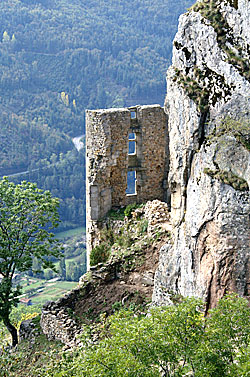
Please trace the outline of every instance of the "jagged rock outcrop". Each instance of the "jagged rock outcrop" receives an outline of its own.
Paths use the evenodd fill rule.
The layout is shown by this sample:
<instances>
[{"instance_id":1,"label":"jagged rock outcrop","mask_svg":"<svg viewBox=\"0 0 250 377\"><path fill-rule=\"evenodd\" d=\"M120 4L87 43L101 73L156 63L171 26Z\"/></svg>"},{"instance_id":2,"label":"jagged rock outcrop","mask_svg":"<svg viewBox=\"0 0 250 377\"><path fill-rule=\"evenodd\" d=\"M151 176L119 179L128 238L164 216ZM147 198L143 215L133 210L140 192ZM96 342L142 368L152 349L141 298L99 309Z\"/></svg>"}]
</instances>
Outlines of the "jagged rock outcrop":
<instances>
[{"instance_id":1,"label":"jagged rock outcrop","mask_svg":"<svg viewBox=\"0 0 250 377\"><path fill-rule=\"evenodd\" d=\"M250 207L249 195L250 175L250 94L249 54L250 34L249 20L250 16L250 0L226 1L199 1L188 13L181 16L178 31L174 41L173 54L173 66L168 70L167 85L168 89L165 106L169 121L169 135L170 161L169 184L171 192L171 217L173 229L172 242L162 248L158 270L156 274L153 301L158 304L168 302L170 293L178 293L188 296L199 296L206 300L208 309L214 306L218 299L227 291L236 291L241 295L250 296L250 223L249 219Z\"/></svg>"}]
</instances>

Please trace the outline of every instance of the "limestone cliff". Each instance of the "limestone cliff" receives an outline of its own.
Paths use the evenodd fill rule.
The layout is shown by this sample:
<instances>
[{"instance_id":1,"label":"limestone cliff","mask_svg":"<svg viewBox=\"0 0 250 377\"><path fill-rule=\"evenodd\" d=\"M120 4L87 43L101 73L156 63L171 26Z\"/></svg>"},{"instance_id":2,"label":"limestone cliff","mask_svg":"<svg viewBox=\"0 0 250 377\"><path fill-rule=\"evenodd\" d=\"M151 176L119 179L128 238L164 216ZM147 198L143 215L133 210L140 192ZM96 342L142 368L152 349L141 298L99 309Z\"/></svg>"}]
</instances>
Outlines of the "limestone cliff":
<instances>
[{"instance_id":1,"label":"limestone cliff","mask_svg":"<svg viewBox=\"0 0 250 377\"><path fill-rule=\"evenodd\" d=\"M159 268L156 274L153 301L158 304L168 302L169 293L178 293L188 296L192 295L201 297L206 300L208 310L227 291L233 290L244 296L250 296L250 232L249 221L250 205L249 196L250 174L250 73L249 66L250 24L250 0L204 1L199 1L185 14L180 17L179 28L173 44L173 63L168 71L167 80L167 93L165 108L168 115L170 159L169 186L171 193L171 217L173 229L172 241L161 249Z\"/></svg>"}]
</instances>

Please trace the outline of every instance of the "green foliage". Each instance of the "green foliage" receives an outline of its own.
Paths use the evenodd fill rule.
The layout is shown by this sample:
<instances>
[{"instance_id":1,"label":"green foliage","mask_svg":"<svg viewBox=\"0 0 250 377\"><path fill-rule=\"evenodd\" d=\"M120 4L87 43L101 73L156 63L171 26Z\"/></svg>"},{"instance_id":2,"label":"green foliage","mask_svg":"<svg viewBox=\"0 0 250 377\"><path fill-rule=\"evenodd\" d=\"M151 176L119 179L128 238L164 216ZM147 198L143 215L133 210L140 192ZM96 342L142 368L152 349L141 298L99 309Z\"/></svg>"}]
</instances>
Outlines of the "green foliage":
<instances>
[{"instance_id":1,"label":"green foliage","mask_svg":"<svg viewBox=\"0 0 250 377\"><path fill-rule=\"evenodd\" d=\"M42 332L40 326L40 316L36 316L32 321L35 326L35 332L36 336L32 339L32 343L28 340L24 340L17 345L13 351L8 348L1 349L0 362L0 377L27 377L36 376L41 377L41 368L42 366L50 363L51 359L60 354L63 346L60 342L50 342Z\"/></svg>"},{"instance_id":2,"label":"green foliage","mask_svg":"<svg viewBox=\"0 0 250 377\"><path fill-rule=\"evenodd\" d=\"M193 0L183 0L176 5L170 1L160 3L156 0L101 1L91 0L84 2L80 0L6 0L0 2L0 176L27 171L14 178L17 183L24 179L38 183L39 187L50 190L53 194L61 199L60 212L61 230L85 224L85 169L84 150L77 152L70 139L75 136L84 134L84 109L129 106L133 104L164 103L165 73L171 60L172 40L176 30L179 15Z\"/></svg>"},{"instance_id":3,"label":"green foliage","mask_svg":"<svg viewBox=\"0 0 250 377\"><path fill-rule=\"evenodd\" d=\"M229 376L248 376L248 373L242 372L244 369L249 371L250 365L249 353L250 339L250 309L246 300L235 295L227 296L219 301L218 305L215 309L211 310L206 322L206 337L203 344L200 348L198 360L202 369L206 367L210 371L210 375L214 377ZM201 372L198 376L202 376Z\"/></svg>"},{"instance_id":4,"label":"green foliage","mask_svg":"<svg viewBox=\"0 0 250 377\"><path fill-rule=\"evenodd\" d=\"M125 207L117 209L112 209L108 212L107 217L107 218L117 220L124 220L124 217L127 216L130 220L132 217L132 212L136 209L141 207L142 205L143 204L131 203Z\"/></svg>"},{"instance_id":5,"label":"green foliage","mask_svg":"<svg viewBox=\"0 0 250 377\"><path fill-rule=\"evenodd\" d=\"M69 281L73 281L78 282L80 278L86 271L87 270L86 265L86 253L82 254L84 255L80 255L80 259L79 257L74 261L67 261L66 266L65 273L66 271L65 280Z\"/></svg>"},{"instance_id":6,"label":"green foliage","mask_svg":"<svg viewBox=\"0 0 250 377\"><path fill-rule=\"evenodd\" d=\"M53 264L48 260L48 256L60 257L60 248L57 240L54 239L54 234L49 231L58 225L59 219L57 209L59 204L58 199L52 197L49 191L42 192L35 184L23 181L21 184L16 185L5 178L0 181L0 273L2 277L0 284L0 318L8 329L13 337L13 344L17 344L17 336L15 327L10 322L10 315L12 307L16 305L19 301L18 297L22 291L20 285L14 286L13 281L15 274L27 271L32 268L32 262L34 257L41 261L44 268L53 268Z\"/></svg>"},{"instance_id":7,"label":"green foliage","mask_svg":"<svg viewBox=\"0 0 250 377\"><path fill-rule=\"evenodd\" d=\"M51 156L56 156L56 160L60 153L65 153L73 149L73 144L71 138L62 133L55 130L39 121L34 121L30 122L19 118L15 118L9 119L4 112L0 116L0 122L1 126L0 130L1 144L1 149L0 174L8 174L15 173L20 171L46 168L50 162L50 158L54 158Z\"/></svg>"},{"instance_id":8,"label":"green foliage","mask_svg":"<svg viewBox=\"0 0 250 377\"><path fill-rule=\"evenodd\" d=\"M147 235L148 221L142 217L139 217L135 219L132 218L132 212L137 208L142 206L134 203L129 205L122 211L123 215L123 223L120 214L113 216L113 210L111 213L111 217L106 218L102 228L100 223L99 245L98 245L93 248L90 254L90 265L92 266L97 264L106 262L110 257L115 256L119 257L130 254L134 250L140 249L148 243L152 241ZM124 219L125 213L128 219ZM127 266L131 269L131 267Z\"/></svg>"},{"instance_id":9,"label":"green foliage","mask_svg":"<svg viewBox=\"0 0 250 377\"><path fill-rule=\"evenodd\" d=\"M126 217L131 218L132 216L132 214L135 209L140 207L141 206L136 203L132 203L128 205L127 205L124 211L125 216L128 216Z\"/></svg>"},{"instance_id":10,"label":"green foliage","mask_svg":"<svg viewBox=\"0 0 250 377\"><path fill-rule=\"evenodd\" d=\"M143 220L142 220L140 224L140 228L139 230L140 234L143 234L147 232L148 226L148 221L149 220L145 219Z\"/></svg>"},{"instance_id":11,"label":"green foliage","mask_svg":"<svg viewBox=\"0 0 250 377\"><path fill-rule=\"evenodd\" d=\"M193 2L186 0L174 5L170 2L160 4L156 1L129 0L125 3L115 0L109 2L92 0L85 4L78 0L73 1L57 0L51 1L48 9L37 2L12 2L8 0L1 3L0 10L0 22L2 34L15 35L15 43L5 43L0 63L4 73L0 75L1 90L5 89L9 98L13 89L16 94L10 103L11 109L16 101L20 109L24 99L24 92L27 99L25 109L21 109L29 117L41 117L47 120L47 124L59 127L66 132L81 132L81 115L85 108L108 107L129 101L134 98L137 102L151 100L158 103L163 101L164 74L171 57L171 43L177 27L178 16ZM29 102L33 93L34 103ZM10 71L5 68L8 62ZM64 93L63 101L60 93ZM68 95L68 102L64 101ZM74 99L77 105L75 110Z\"/></svg>"},{"instance_id":12,"label":"green foliage","mask_svg":"<svg viewBox=\"0 0 250 377\"><path fill-rule=\"evenodd\" d=\"M249 119L245 118L238 119L234 119L230 117L225 117L219 124L215 129L213 134L209 136L209 141L213 141L214 139L218 139L220 136L225 135L231 135L235 137L237 141L243 145L246 149L250 151L250 124Z\"/></svg>"},{"instance_id":13,"label":"green foliage","mask_svg":"<svg viewBox=\"0 0 250 377\"><path fill-rule=\"evenodd\" d=\"M247 377L250 369L249 351L250 343L250 309L246 300L233 295L227 295L221 300L216 308L210 311L208 315L204 318L204 309L201 301L193 298L186 299L175 306L152 308L147 316L128 310L122 310L105 319L94 328L85 326L83 334L83 349L72 354L66 354L60 362L52 362L44 373L46 377L72 376L76 377L80 376L91 377L100 376L115 377L119 376L132 377L191 376L204 377L243 376Z\"/></svg>"},{"instance_id":14,"label":"green foliage","mask_svg":"<svg viewBox=\"0 0 250 377\"><path fill-rule=\"evenodd\" d=\"M226 95L231 93L231 87L225 83L223 76L218 74L211 70L206 66L201 69L196 66L195 65L193 71L190 71L188 75L183 75L179 69L175 68L175 76L173 80L178 82L183 88L189 97L191 99L196 103L201 113L206 113L209 109L209 104L215 106L217 100ZM220 82L220 88L217 88L216 91L213 90L214 82ZM181 48L175 41L175 45L176 49Z\"/></svg>"},{"instance_id":15,"label":"green foliage","mask_svg":"<svg viewBox=\"0 0 250 377\"><path fill-rule=\"evenodd\" d=\"M41 165L30 166L30 170L23 174L11 176L10 179L17 184L23 177L32 182L37 182L38 186L45 190L49 189L53 195L60 198L59 216L62 221L57 229L61 231L76 227L80 225L84 227L85 223L85 153L83 149L78 152L77 150L69 151L66 153L60 153L59 156L53 153L50 159L43 159Z\"/></svg>"},{"instance_id":16,"label":"green foliage","mask_svg":"<svg viewBox=\"0 0 250 377\"><path fill-rule=\"evenodd\" d=\"M73 281L79 281L79 278L85 273L87 269L86 262L86 249L84 233L85 233L85 228L77 228L70 231L60 233L60 236L63 237L64 247L64 261L62 260L58 263L57 261L56 265L59 271L57 277L59 274L60 279L64 280Z\"/></svg>"},{"instance_id":17,"label":"green foliage","mask_svg":"<svg viewBox=\"0 0 250 377\"><path fill-rule=\"evenodd\" d=\"M208 145L212 143L216 143L216 152L218 157L224 159L225 152L230 148L229 139L235 138L241 145L249 151L250 149L250 135L249 131L250 127L249 120L246 116L239 119L233 119L232 117L226 116L225 118L216 123L211 132L207 137L207 141ZM220 180L222 182L231 186L235 189L241 191L248 191L249 187L247 181L243 178L236 175L231 170L227 171L220 169L218 165L215 170L208 168L204 168L204 173L208 175L213 178ZM233 148L238 148L238 146L233 144Z\"/></svg>"},{"instance_id":18,"label":"green foliage","mask_svg":"<svg viewBox=\"0 0 250 377\"><path fill-rule=\"evenodd\" d=\"M32 318L36 315L41 312L41 307L42 306L38 305L27 306L20 304L16 307L14 307L11 313L10 317L11 323L13 323L18 330L22 321L27 319ZM0 324L0 343L2 348L4 348L8 346L10 342L10 335L5 327L1 321Z\"/></svg>"},{"instance_id":19,"label":"green foliage","mask_svg":"<svg viewBox=\"0 0 250 377\"><path fill-rule=\"evenodd\" d=\"M82 236L86 232L85 228L81 227L77 227L79 228L74 228L69 230L57 233L56 235L59 240L63 240L68 242L69 241L72 239L76 238L78 236Z\"/></svg>"},{"instance_id":20,"label":"green foliage","mask_svg":"<svg viewBox=\"0 0 250 377\"><path fill-rule=\"evenodd\" d=\"M125 216L124 212L124 208L120 208L118 209L111 209L107 214L107 218L113 219L116 220L124 220L124 216Z\"/></svg>"},{"instance_id":21,"label":"green foliage","mask_svg":"<svg viewBox=\"0 0 250 377\"><path fill-rule=\"evenodd\" d=\"M209 109L210 105L214 106L218 100L232 94L232 87L226 83L223 76L216 73L204 65L201 69L194 67L194 69L184 73L176 68L175 73L174 81L177 81L183 88L187 94L196 104L201 113L206 113ZM220 6L222 1L218 0L204 0L202 1L198 1L188 10L191 11L200 12L203 17L209 20L216 33L218 45L226 55L226 60L231 64L249 81L250 79L249 61L247 48L244 49L241 44L237 44L233 31L228 24L222 13ZM185 47L175 41L174 45L177 50L182 49L188 61L191 54L191 52ZM230 0L229 4L237 9L238 5L238 1ZM214 91L214 82L221 83Z\"/></svg>"},{"instance_id":22,"label":"green foliage","mask_svg":"<svg viewBox=\"0 0 250 377\"><path fill-rule=\"evenodd\" d=\"M204 80L204 77L196 77L192 79L189 77L185 76L181 74L181 71L176 68L175 67L175 71L176 75L173 81L177 81L183 88L191 99L195 101L199 108L200 112L204 112L208 111L209 107L209 102L208 104L209 96L209 91L203 87L204 86L200 83Z\"/></svg>"},{"instance_id":23,"label":"green foliage","mask_svg":"<svg viewBox=\"0 0 250 377\"><path fill-rule=\"evenodd\" d=\"M90 265L93 266L98 264L99 263L103 263L107 261L110 255L110 250L107 246L107 245L103 243L101 244L96 246L91 250L90 257Z\"/></svg>"},{"instance_id":24,"label":"green foliage","mask_svg":"<svg viewBox=\"0 0 250 377\"><path fill-rule=\"evenodd\" d=\"M119 237L118 235L114 233L113 229L111 224L107 225L105 225L101 231L99 237L100 243L94 247L91 251L90 256L90 265L93 266L99 263L105 263L109 258L111 253L111 249L112 245L116 242L117 237Z\"/></svg>"}]
</instances>

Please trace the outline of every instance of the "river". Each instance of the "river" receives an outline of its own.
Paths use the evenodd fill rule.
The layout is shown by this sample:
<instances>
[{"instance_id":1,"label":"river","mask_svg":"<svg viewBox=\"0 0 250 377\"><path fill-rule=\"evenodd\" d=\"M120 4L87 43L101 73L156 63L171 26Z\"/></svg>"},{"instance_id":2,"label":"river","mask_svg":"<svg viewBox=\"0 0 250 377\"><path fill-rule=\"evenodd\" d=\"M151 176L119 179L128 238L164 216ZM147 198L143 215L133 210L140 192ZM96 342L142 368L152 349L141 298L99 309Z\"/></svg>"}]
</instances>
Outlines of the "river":
<instances>
[{"instance_id":1,"label":"river","mask_svg":"<svg viewBox=\"0 0 250 377\"><path fill-rule=\"evenodd\" d=\"M79 136L72 138L72 140L75 146L78 151L84 147L84 142L81 141L81 140L84 136L85 135L80 135L82 136Z\"/></svg>"}]
</instances>

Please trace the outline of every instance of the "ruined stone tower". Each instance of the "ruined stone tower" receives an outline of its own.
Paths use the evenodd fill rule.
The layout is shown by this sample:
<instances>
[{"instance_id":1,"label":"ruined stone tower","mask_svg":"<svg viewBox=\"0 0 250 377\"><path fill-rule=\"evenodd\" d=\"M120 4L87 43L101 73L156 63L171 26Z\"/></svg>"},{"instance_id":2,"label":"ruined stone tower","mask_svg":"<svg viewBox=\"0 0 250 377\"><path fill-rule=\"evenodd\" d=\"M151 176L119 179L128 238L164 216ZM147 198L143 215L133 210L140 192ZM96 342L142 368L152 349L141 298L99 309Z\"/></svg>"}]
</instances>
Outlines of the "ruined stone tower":
<instances>
[{"instance_id":1,"label":"ruined stone tower","mask_svg":"<svg viewBox=\"0 0 250 377\"><path fill-rule=\"evenodd\" d=\"M163 109L160 105L151 105L118 109L86 110L86 197L87 249L88 255L95 245L98 232L98 224L112 208L121 207L133 202L140 203L154 199L167 200L168 147L167 119Z\"/></svg>"}]
</instances>

